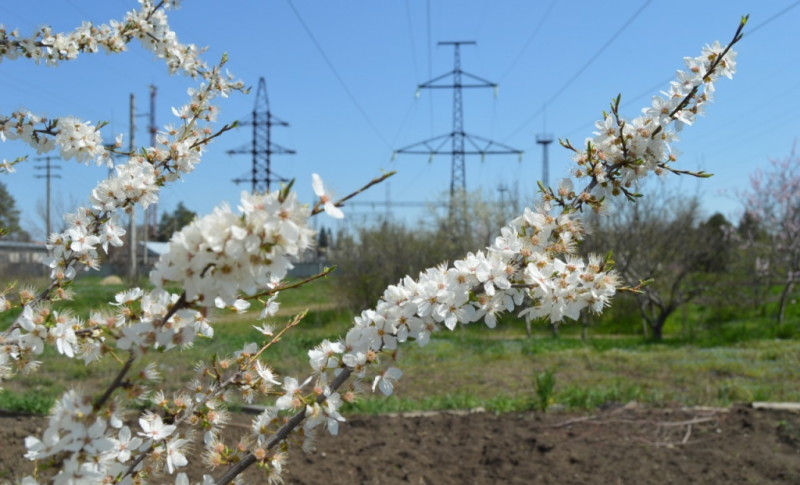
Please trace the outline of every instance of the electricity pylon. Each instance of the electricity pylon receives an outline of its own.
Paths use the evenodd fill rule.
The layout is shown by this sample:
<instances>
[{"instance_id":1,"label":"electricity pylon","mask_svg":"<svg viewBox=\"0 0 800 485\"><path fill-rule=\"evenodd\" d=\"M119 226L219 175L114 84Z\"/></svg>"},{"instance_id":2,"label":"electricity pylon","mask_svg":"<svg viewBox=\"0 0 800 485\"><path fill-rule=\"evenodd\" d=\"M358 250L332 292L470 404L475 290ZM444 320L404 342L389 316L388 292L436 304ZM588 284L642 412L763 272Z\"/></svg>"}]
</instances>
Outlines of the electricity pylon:
<instances>
[{"instance_id":1,"label":"electricity pylon","mask_svg":"<svg viewBox=\"0 0 800 485\"><path fill-rule=\"evenodd\" d=\"M460 45L476 45L475 41L450 41L448 42L439 42L438 45L452 45L454 49L454 67L452 71L418 85L417 96L421 89L453 89L453 127L451 132L422 141L395 151L395 154L428 154L431 160L438 154L452 155L450 194L450 219L466 223L466 180L465 159L466 155L481 155L482 159L487 155L517 154L521 159L523 152L486 138L466 133L464 129L463 100L462 89L467 88L494 88L496 94L498 85L461 70ZM437 84L451 76L453 84ZM466 84L461 80L465 77L469 79ZM445 146L451 141L449 149Z\"/></svg>"},{"instance_id":2,"label":"electricity pylon","mask_svg":"<svg viewBox=\"0 0 800 485\"><path fill-rule=\"evenodd\" d=\"M294 150L285 148L272 142L271 137L272 126L288 126L288 123L272 115L267 94L267 88L265 78L260 77L251 121L239 122L240 126L249 125L253 126L253 135L252 142L249 146L246 144L237 149L227 151L227 155L240 154L252 154L252 168L250 173L233 180L236 184L251 182L253 193L269 191L271 183L275 180L282 182L288 181L271 170L271 155L296 154Z\"/></svg>"}]
</instances>

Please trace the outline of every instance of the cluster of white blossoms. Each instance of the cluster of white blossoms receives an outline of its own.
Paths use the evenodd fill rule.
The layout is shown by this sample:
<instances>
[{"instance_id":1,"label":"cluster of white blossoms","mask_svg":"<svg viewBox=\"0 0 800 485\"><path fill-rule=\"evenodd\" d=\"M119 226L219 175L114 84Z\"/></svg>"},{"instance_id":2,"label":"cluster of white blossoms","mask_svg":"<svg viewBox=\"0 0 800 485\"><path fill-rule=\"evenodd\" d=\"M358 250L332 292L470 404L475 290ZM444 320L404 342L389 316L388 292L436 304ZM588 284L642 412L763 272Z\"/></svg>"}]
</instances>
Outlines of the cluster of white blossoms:
<instances>
[{"instance_id":1,"label":"cluster of white blossoms","mask_svg":"<svg viewBox=\"0 0 800 485\"><path fill-rule=\"evenodd\" d=\"M334 343L326 341L309 353L311 368L323 384L331 380L327 372L339 373L344 366L350 368L356 377L364 377L371 364L376 364L381 351L393 352L399 344L413 338L421 347L428 343L431 335L443 326L451 330L459 323L466 324L483 320L489 328L494 328L500 314L522 308L521 315L529 313L552 322L561 322L565 317L576 318L587 307L596 312L602 311L616 292L618 281L614 271L604 271L600 259L592 257L587 264L574 253L585 232L578 221L565 214L553 218L543 206L534 210L528 209L506 227L487 250L469 254L449 267L443 265L421 272L418 279L407 277L386 289L375 309L362 312L342 342ZM392 393L392 385L402 374L397 368L390 368L374 377L372 387L388 395Z\"/></svg>"},{"instance_id":2,"label":"cluster of white blossoms","mask_svg":"<svg viewBox=\"0 0 800 485\"><path fill-rule=\"evenodd\" d=\"M125 232L118 220L117 210L128 210L136 205L145 208L157 202L161 186L193 171L212 136L210 128L197 128L198 120L213 119L218 109L210 102L218 95L223 95L232 88L241 89L241 83L225 79L215 74L208 84L202 83L199 89L190 89L191 101L181 108L180 113L188 113L178 128L167 126L165 131L157 136L158 146L150 148L143 153L133 154L126 163L117 165L113 174L98 184L89 197L91 207L80 207L76 213L64 215L70 226L64 233L50 235L48 247L53 255L45 261L53 270L51 277L58 279L74 277L74 263L79 262L91 267L97 267L98 245L107 251L108 245L121 246Z\"/></svg>"},{"instance_id":3,"label":"cluster of white blossoms","mask_svg":"<svg viewBox=\"0 0 800 485\"><path fill-rule=\"evenodd\" d=\"M80 53L96 53L102 48L107 54L125 52L128 43L135 38L139 40L144 48L166 63L171 73L182 71L189 75L194 76L206 69L206 65L199 57L203 50L192 44L181 44L177 39L175 32L170 29L165 10L175 7L178 2L174 0L155 2L151 0L138 0L141 5L139 9L128 12L122 21L111 20L108 24L95 25L90 22L84 22L72 32L62 33L54 33L49 26L43 26L29 37L22 37L17 30L9 30L0 23L0 62L4 58L11 60L22 58L30 59L38 64L43 61L48 66L58 66L60 61L68 61L76 59Z\"/></svg>"},{"instance_id":4,"label":"cluster of white blossoms","mask_svg":"<svg viewBox=\"0 0 800 485\"><path fill-rule=\"evenodd\" d=\"M80 163L89 164L92 160L98 165L113 166L112 151L104 146L99 127L70 116L51 120L26 110L20 110L13 112L9 117L0 116L0 139L4 142L8 140L18 140L26 143L37 151L39 155L47 153L57 148L61 157L66 161L74 159ZM122 134L118 136L116 147L120 147ZM7 172L9 167L5 167Z\"/></svg>"},{"instance_id":5,"label":"cluster of white blossoms","mask_svg":"<svg viewBox=\"0 0 800 485\"><path fill-rule=\"evenodd\" d=\"M132 464L131 458L139 454L141 449L151 449L170 474L177 468L189 464L185 452L190 441L176 433L177 426L165 423L159 415L147 412L139 421L140 430L135 436L115 411L99 414L91 398L72 390L64 394L55 404L51 412L48 425L41 438L29 437L24 440L28 451L25 456L31 460L40 460L58 455L63 457L62 465L52 479L55 485L118 483L122 485L133 485L134 481L129 473ZM22 483L33 485L38 482L28 476ZM119 482L115 479L128 473Z\"/></svg>"},{"instance_id":6,"label":"cluster of white blossoms","mask_svg":"<svg viewBox=\"0 0 800 485\"><path fill-rule=\"evenodd\" d=\"M150 0L140 0L141 7L126 14L122 21L113 20L106 24L96 26L88 21L70 33L53 33L49 26L43 26L29 37L21 37L17 30L9 31L0 23L0 59L30 59L37 63L44 61L47 66L57 66L59 62L73 60L81 53L97 53L102 48L107 54L125 52L128 43L135 38L157 58L165 62L171 74L178 72L194 77L200 76L208 77L209 71L205 62L198 56L204 51L193 44L181 44L168 24L166 10L178 6L175 0L157 3ZM103 144L99 131L99 127L72 117L51 120L22 109L7 116L0 116L0 140L21 140L37 150L40 155L58 148L64 161L73 158L80 162L94 161L98 164L112 165L111 153ZM118 137L117 148L122 143Z\"/></svg>"},{"instance_id":7,"label":"cluster of white blossoms","mask_svg":"<svg viewBox=\"0 0 800 485\"><path fill-rule=\"evenodd\" d=\"M290 257L298 255L313 245L315 232L307 225L310 212L307 205L298 203L295 192L256 194L242 192L239 208L241 214L236 214L226 205L216 208L213 213L194 221L172 236L168 252L159 259L150 275L151 282L158 288L175 281L184 288L187 300L207 306L234 306L241 292L248 294L253 293L260 287L271 285L284 278L291 267Z\"/></svg>"},{"instance_id":8,"label":"cluster of white blossoms","mask_svg":"<svg viewBox=\"0 0 800 485\"><path fill-rule=\"evenodd\" d=\"M684 58L687 70L678 70L676 80L672 82L669 90L653 97L651 106L643 109L643 114L632 120L623 119L618 112L619 98L612 107L612 112L605 114L604 120L596 122L596 137L586 139L586 149L578 150L567 143L567 147L575 151L573 158L578 164L571 173L578 179L593 178L592 191L578 195L580 201L601 200L605 196L625 194L651 172L662 175L674 170L668 165L676 162L679 152L671 148L670 144L678 140L677 135L685 125L692 125L697 117L705 114L706 105L714 100L715 84L721 75L731 79L736 70L736 52L717 42L703 47L701 56Z\"/></svg>"},{"instance_id":9,"label":"cluster of white blossoms","mask_svg":"<svg viewBox=\"0 0 800 485\"><path fill-rule=\"evenodd\" d=\"M27 290L20 292L20 302L24 308L11 327L0 334L0 380L8 378L19 371L28 372L39 366L34 357L42 353L41 342L53 344L62 355L83 357L89 363L99 356L103 345L97 330L101 328L93 319L83 320L68 312L51 311L48 301L72 298L68 283L76 276L76 265L99 268L99 247L108 252L108 246L122 246L124 233L119 212L131 210L137 204L144 208L156 202L161 187L193 171L206 147L215 136L233 127L226 125L217 134L201 122L215 122L219 109L210 102L218 97L227 97L232 90L245 91L243 83L219 72L227 59L223 58L219 66L201 73L205 80L199 87L189 89L190 100L174 112L180 117L177 126L168 125L157 137L158 145L128 155L128 161L115 167L114 173L98 184L89 197L89 205L64 216L69 225L64 232L49 234L47 246L51 255L43 261L51 270L52 282L45 293L36 296ZM25 141L44 151L59 148L61 156L87 162L94 158L100 163L110 157L100 138L98 128L70 117L50 121L19 110L9 119L0 118L0 139ZM149 317L124 321L118 325L137 323L136 331L124 330L125 335L112 333L134 351L146 341L149 346L167 347L190 343L196 334L210 334L210 328L196 322L186 327L195 314L183 315L180 326L170 320L161 328L153 328L148 322L162 314L175 298L163 293L154 293L142 298L142 306L146 308ZM151 2L145 1L141 12L133 13L141 24L147 17L162 26L148 30L147 37L160 33L169 36L171 45L180 46L166 24L166 17ZM10 308L4 292L1 312ZM13 172L12 163L4 162L4 172ZM0 46L8 47L10 41L0 39ZM117 148L122 144L121 135L116 141Z\"/></svg>"}]
</instances>

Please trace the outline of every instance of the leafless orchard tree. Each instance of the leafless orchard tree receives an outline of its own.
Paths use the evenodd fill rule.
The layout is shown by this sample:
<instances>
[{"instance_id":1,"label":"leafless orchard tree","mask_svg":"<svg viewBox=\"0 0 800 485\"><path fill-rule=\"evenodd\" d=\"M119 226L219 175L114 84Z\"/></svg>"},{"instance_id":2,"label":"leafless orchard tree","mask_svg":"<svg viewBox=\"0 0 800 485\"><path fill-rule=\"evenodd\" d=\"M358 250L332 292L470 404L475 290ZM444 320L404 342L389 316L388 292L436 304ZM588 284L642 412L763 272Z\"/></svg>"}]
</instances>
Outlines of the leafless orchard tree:
<instances>
[{"instance_id":1,"label":"leafless orchard tree","mask_svg":"<svg viewBox=\"0 0 800 485\"><path fill-rule=\"evenodd\" d=\"M664 324L672 313L717 285L720 280L719 273L725 272L727 248L723 232L714 224L704 224L699 198L662 190L660 193L640 199L635 203L619 201L608 216L593 216L594 236L587 239L583 251L605 254L612 247L615 267L627 285L634 286L643 281L653 279L652 283L643 288L641 293L635 295L641 315L645 337L650 329L655 340L662 340Z\"/></svg>"}]
</instances>

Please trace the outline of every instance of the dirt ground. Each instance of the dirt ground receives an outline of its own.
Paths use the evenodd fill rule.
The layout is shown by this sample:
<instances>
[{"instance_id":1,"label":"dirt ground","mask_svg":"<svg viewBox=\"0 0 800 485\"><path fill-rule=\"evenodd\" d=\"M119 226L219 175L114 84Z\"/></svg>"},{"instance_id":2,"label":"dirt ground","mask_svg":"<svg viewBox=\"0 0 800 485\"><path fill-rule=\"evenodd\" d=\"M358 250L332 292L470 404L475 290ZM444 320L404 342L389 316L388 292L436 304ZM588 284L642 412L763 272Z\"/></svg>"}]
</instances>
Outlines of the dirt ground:
<instances>
[{"instance_id":1,"label":"dirt ground","mask_svg":"<svg viewBox=\"0 0 800 485\"><path fill-rule=\"evenodd\" d=\"M593 415L555 414L430 414L395 416L352 416L340 428L339 437L321 435L315 455L292 454L284 477L287 484L325 485L348 484L614 484L800 484L800 414L736 407L726 410L680 409L652 409L630 406L599 411ZM33 465L22 458L23 439L43 426L42 417L0 416L0 479L9 480L29 474ZM247 484L267 483L254 466L246 475ZM238 413L232 421L246 426L253 416ZM175 483L170 477L152 478L151 483ZM231 438L244 432L244 426L229 428ZM189 474L195 483L203 473L202 469Z\"/></svg>"}]
</instances>

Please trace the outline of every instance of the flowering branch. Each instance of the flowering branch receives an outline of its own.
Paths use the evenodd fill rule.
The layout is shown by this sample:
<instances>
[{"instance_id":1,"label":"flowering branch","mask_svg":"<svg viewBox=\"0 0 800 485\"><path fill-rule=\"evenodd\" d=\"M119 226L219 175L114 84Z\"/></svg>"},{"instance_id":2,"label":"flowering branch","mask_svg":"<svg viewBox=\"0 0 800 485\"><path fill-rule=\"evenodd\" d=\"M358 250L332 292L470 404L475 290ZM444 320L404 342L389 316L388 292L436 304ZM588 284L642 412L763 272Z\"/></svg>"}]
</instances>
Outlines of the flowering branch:
<instances>
[{"instance_id":1,"label":"flowering branch","mask_svg":"<svg viewBox=\"0 0 800 485\"><path fill-rule=\"evenodd\" d=\"M398 172L392 171L383 174L383 175L374 179L359 189L333 203L334 206L338 207L343 206L346 201L365 191L371 187L384 181ZM321 196L321 200L317 203L311 211L311 215L315 215L320 213L325 209L323 206L330 202L327 200L323 200L323 196Z\"/></svg>"},{"instance_id":2,"label":"flowering branch","mask_svg":"<svg viewBox=\"0 0 800 485\"><path fill-rule=\"evenodd\" d=\"M199 49L193 44L180 44L175 34L169 27L165 10L178 6L175 0L165 0L156 4L151 0L141 0L142 7L127 14L123 22L113 20L106 24L95 26L90 22L83 22L81 26L69 33L55 33L47 26L40 27L38 31L28 38L21 38L17 30L8 31L0 25L0 61L4 57L10 60L21 58L31 59L38 64L43 60L47 66L57 67L60 61L67 61L77 59L79 53L97 53L101 47L106 53L119 53L124 51L127 44L135 38L139 39L143 47L151 52L157 57L165 60L171 75L180 70L193 77L204 76L207 72L206 64L198 57L205 49Z\"/></svg>"},{"instance_id":3,"label":"flowering branch","mask_svg":"<svg viewBox=\"0 0 800 485\"><path fill-rule=\"evenodd\" d=\"M295 414L276 432L267 440L263 446L264 449L268 450L273 448L287 438L291 432L301 424L306 417L306 408L303 408ZM244 457L224 474L216 480L215 485L226 485L232 481L245 470L258 461L254 453L248 452ZM330 387L332 392L337 390L352 375L352 370L348 368L344 368L340 374L331 382ZM323 394L316 397L316 404L323 404L326 400L328 396Z\"/></svg>"},{"instance_id":4,"label":"flowering branch","mask_svg":"<svg viewBox=\"0 0 800 485\"><path fill-rule=\"evenodd\" d=\"M267 297L272 296L281 291L298 288L316 280L327 277L331 273L336 270L337 266L335 265L331 267L325 267L322 272L319 273L300 281L292 284L283 283L265 291L252 295L243 298L244 300L255 299L262 297Z\"/></svg>"},{"instance_id":5,"label":"flowering branch","mask_svg":"<svg viewBox=\"0 0 800 485\"><path fill-rule=\"evenodd\" d=\"M113 381L100 397L93 403L93 410L96 412L102 408L111 396L115 390L123 385L123 380L131 368L136 357L132 351L129 357L122 367Z\"/></svg>"},{"instance_id":6,"label":"flowering branch","mask_svg":"<svg viewBox=\"0 0 800 485\"><path fill-rule=\"evenodd\" d=\"M340 219L344 202L395 173L390 171L336 202L315 173L311 184L319 200L312 208L297 201L290 185L275 193L242 194L239 214L224 206L175 233L150 275L153 292L135 288L116 295L117 316L105 319L92 315L85 323L70 314L59 314L41 303L64 290L74 276L74 262L97 267L97 246L120 245L123 233L115 213L156 202L161 186L193 171L206 144L234 126L226 125L216 133L198 123L216 121L217 110L209 101L233 90L245 91L244 86L218 74L226 59L210 71L200 68L190 46L188 55L173 43L167 49L158 39L174 38L165 21L162 5L143 0L143 9L125 18L134 24L120 40L137 35L173 68L201 75L207 83L189 91L191 102L173 111L182 123L160 135L158 145L134 154L92 192L91 205L67 216L72 227L49 240L51 281L44 293L21 300L21 312L10 329L0 335L0 378L10 377L12 360L20 368L36 368L32 357L42 354L44 342L54 343L59 353L91 362L110 349L102 330L114 339L114 348L130 355L101 397L91 401L72 389L59 398L42 438L30 437L25 442L30 459L67 456L55 479L57 483L80 482L128 485L165 469L171 473L189 463L182 450L192 437L176 428L183 423L205 427L206 461L213 465L234 464L215 483L225 485L254 462L263 466L271 481L278 481L290 436L302 436L304 449L312 447L315 430L321 427L337 435L342 402L353 402L362 380L371 379L373 388L389 396L403 371L380 361L396 362L398 345L412 340L423 347L437 330L482 321L491 328L505 311L556 322L578 318L582 311L601 312L618 291L641 291L647 282L622 288L609 257L579 258L576 247L586 234L577 212L586 204L596 211L604 210L607 196L639 197L634 186L649 173L679 172L666 165L677 160L669 145L683 126L691 124L712 96L717 78L735 72L735 52L716 43L703 49L703 56L685 59L688 71L679 73L666 98L656 97L641 117L628 121L619 115L619 96L597 127L599 131L582 151L563 141L577 163L574 176L591 178L585 189L576 193L570 180L562 181L556 190L542 187L543 201L511 221L489 247L448 265L431 268L388 287L374 309L361 312L344 338L336 342L325 340L308 352L311 376L303 382L286 375L281 383L260 357L306 314L297 314L276 336L268 323L255 329L272 339L264 344L248 343L232 357L214 357L196 368L200 378L190 383L191 396L179 392L171 401L160 390L151 399L170 420L165 423L160 414L145 412L139 420L141 430L135 438L117 415L113 392L123 386L131 399L146 399L144 386L127 383L158 379L152 366L128 379L133 360L153 349L164 350L190 345L199 336L211 338L215 331L198 308L214 306L247 313L252 299L269 296L261 318L276 314L278 291L300 286L327 275L333 268L294 284L283 283L293 258L314 245L314 231L308 227L308 218L323 211ZM0 119L0 132L23 138L43 149L60 148L76 158L100 157L74 141L85 137L94 148L97 128L77 120L48 120L19 112L13 119ZM253 451L226 448L219 435L228 417L225 407L235 389L247 403L257 395L280 397L254 420L248 439L255 443ZM83 38L54 36L50 47L46 30L26 43L0 33L0 54L25 52L49 62L74 58L81 49L93 51ZM181 295L170 294L165 288L176 283L184 290ZM351 388L340 395L339 388L352 377ZM185 475L178 473L177 484L189 485ZM740 40L744 17L731 45ZM233 364L237 367L227 379L222 376ZM67 51L58 50L59 39L66 41ZM281 451L268 456L267 451L281 444ZM302 390L313 381L313 394ZM0 307L9 307L3 296Z\"/></svg>"}]
</instances>

